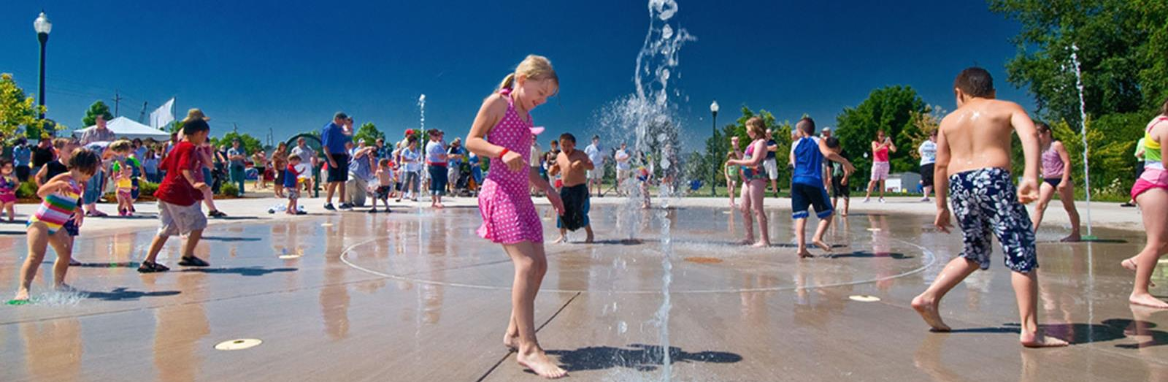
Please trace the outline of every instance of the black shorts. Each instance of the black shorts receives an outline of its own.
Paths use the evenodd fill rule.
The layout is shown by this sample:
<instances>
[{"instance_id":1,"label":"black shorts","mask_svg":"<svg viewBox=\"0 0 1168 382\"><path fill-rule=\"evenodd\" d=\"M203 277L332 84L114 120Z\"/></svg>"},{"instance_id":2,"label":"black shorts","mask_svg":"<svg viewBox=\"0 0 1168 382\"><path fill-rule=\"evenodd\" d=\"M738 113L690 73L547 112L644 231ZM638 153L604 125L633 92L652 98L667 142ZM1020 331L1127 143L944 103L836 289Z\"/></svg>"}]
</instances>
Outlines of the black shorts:
<instances>
[{"instance_id":1,"label":"black shorts","mask_svg":"<svg viewBox=\"0 0 1168 382\"><path fill-rule=\"evenodd\" d=\"M15 173L19 181L23 182L27 182L30 174L30 169L27 164L19 166L15 166Z\"/></svg>"},{"instance_id":2,"label":"black shorts","mask_svg":"<svg viewBox=\"0 0 1168 382\"><path fill-rule=\"evenodd\" d=\"M1145 163L1142 159L1137 162L1135 169L1136 167L1136 174L1135 178L1138 179L1141 177L1145 170Z\"/></svg>"},{"instance_id":3,"label":"black shorts","mask_svg":"<svg viewBox=\"0 0 1168 382\"><path fill-rule=\"evenodd\" d=\"M791 192L792 215L793 219L805 219L809 217L809 207L814 207L817 217L823 219L832 215L833 211L831 204L828 201L827 191L823 188L822 184L816 185L811 185L796 183L792 183Z\"/></svg>"},{"instance_id":4,"label":"black shorts","mask_svg":"<svg viewBox=\"0 0 1168 382\"><path fill-rule=\"evenodd\" d=\"M841 198L850 199L850 188L846 185L842 184L843 179L842 175L838 177L832 177L832 196L836 198Z\"/></svg>"},{"instance_id":5,"label":"black shorts","mask_svg":"<svg viewBox=\"0 0 1168 382\"><path fill-rule=\"evenodd\" d=\"M331 183L336 182L345 182L348 180L349 164L349 155L342 153L338 154L331 154L331 157L336 166L334 167L330 164L327 175L327 182Z\"/></svg>"},{"instance_id":6,"label":"black shorts","mask_svg":"<svg viewBox=\"0 0 1168 382\"><path fill-rule=\"evenodd\" d=\"M935 164L928 164L920 166L920 172L922 183L924 187L930 187L934 186L934 176Z\"/></svg>"}]
</instances>

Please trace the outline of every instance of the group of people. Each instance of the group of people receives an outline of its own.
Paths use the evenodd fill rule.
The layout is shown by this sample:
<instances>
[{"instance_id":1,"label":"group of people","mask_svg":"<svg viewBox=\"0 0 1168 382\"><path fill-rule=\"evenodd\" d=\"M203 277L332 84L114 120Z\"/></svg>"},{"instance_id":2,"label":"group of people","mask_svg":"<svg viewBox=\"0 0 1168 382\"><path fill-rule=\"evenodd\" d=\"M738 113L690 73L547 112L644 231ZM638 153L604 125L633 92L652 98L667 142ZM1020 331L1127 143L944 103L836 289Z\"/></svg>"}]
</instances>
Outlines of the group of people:
<instances>
[{"instance_id":1,"label":"group of people","mask_svg":"<svg viewBox=\"0 0 1168 382\"><path fill-rule=\"evenodd\" d=\"M536 136L544 129L535 127L530 112L559 91L559 79L547 58L530 54L482 103L463 147L458 139L446 145L442 131L430 130L423 148L412 130L390 150L382 140L371 146L352 142L352 118L340 112L322 130L323 166L327 176L325 209L333 210L332 197L339 194L340 209L354 208L346 186L372 190L375 202L403 196L417 200L419 184L428 179L432 207L442 209L442 198L463 174L454 168L470 163L482 222L476 234L501 246L515 265L511 312L502 344L517 351L517 363L546 378L559 378L567 373L549 359L535 337L534 301L548 268L541 221L529 191L534 188L546 196L557 215L562 241L567 231L586 229L588 242L594 240L588 217L591 195L602 195L599 184L606 159L597 137L582 151L571 133L558 136L547 156L534 152ZM913 299L912 306L935 331L948 331L937 309L943 296L976 270L989 268L993 234L1000 242L1012 278L1021 317L1020 343L1029 347L1065 346L1067 342L1041 334L1037 317L1037 261L1035 233L1052 194L1059 193L1072 216L1073 230L1069 239L1079 239L1068 172L1069 156L1045 124L1035 124L1018 104L997 100L991 75L982 68L968 68L958 75L953 86L958 109L943 119L938 129L921 148L923 173L930 175L926 187L936 186L936 228L948 233L953 215L964 234L962 254L949 262L925 292ZM112 172L120 190L123 179L133 180L134 167L142 167L132 142L116 141L100 128L76 141L53 142L53 157L36 172L37 194L44 201L28 223L28 255L23 266L16 301L28 301L30 285L49 245L57 252L53 283L63 290L73 241L83 221L94 181L109 177L102 172ZM193 108L182 122L182 131L159 159L160 184L157 193L160 227L138 272L164 272L170 269L155 259L171 235L186 235L179 266L202 267L210 265L193 254L207 221L200 204L208 199L212 151L208 143L209 118ZM792 167L791 203L800 259L810 257L804 236L812 207L820 221L811 242L829 254L832 247L822 239L832 221L836 204L827 189L847 201L846 186L855 168L841 153L840 141L829 133L817 137L815 120L806 116L796 124L796 137L788 157ZM1168 309L1168 304L1148 293L1151 274L1168 245L1168 176L1162 160L1168 135L1168 99L1159 116L1146 126L1144 141L1145 170L1132 190L1132 198L1141 208L1148 238L1144 251L1120 264L1137 275L1130 303ZM730 187L741 179L741 214L746 223L746 243L761 247L770 246L764 202L768 179L776 190L777 167L770 165L777 147L762 117L745 121L750 141L741 152L736 138L724 164ZM288 198L288 213L297 213L299 192L307 187L319 158L301 139L291 151L281 144L263 166L275 169L276 192ZM888 154L898 149L882 132L872 144L875 162L868 192L888 177ZM1016 187L1010 171L1011 134L1019 135L1025 157L1024 174ZM629 174L628 155L623 144L614 156L619 179L632 175L646 183L648 174ZM7 162L0 169L0 202L5 200L4 186L22 176ZM230 166L247 157L236 145L225 153ZM477 158L490 160L490 170L483 179ZM1037 212L1032 220L1023 204L1039 201ZM759 239L754 238L753 221L759 222ZM360 183L349 183L351 174L362 178Z\"/></svg>"}]
</instances>

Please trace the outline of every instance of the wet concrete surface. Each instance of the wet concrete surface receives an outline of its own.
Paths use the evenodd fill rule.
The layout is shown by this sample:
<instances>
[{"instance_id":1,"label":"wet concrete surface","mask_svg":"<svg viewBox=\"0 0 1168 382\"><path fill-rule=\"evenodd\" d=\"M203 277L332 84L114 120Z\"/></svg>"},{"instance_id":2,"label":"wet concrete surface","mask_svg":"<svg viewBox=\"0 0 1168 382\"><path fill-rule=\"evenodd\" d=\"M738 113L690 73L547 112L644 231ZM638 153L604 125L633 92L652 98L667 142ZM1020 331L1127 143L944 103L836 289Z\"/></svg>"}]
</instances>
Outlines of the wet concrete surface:
<instances>
[{"instance_id":1,"label":"wet concrete surface","mask_svg":"<svg viewBox=\"0 0 1168 382\"><path fill-rule=\"evenodd\" d=\"M599 244L549 244L556 234L548 209L542 206L550 267L535 308L540 341L577 380L660 381L664 369L657 311L662 303L663 248L671 247L672 285L669 330L673 380L689 381L986 381L1167 380L1168 368L1168 314L1133 308L1126 302L1133 278L1118 263L1141 249L1144 238L1137 232L1097 229L1095 234L1111 242L1055 244L1066 230L1053 224L1039 232L1041 322L1049 333L1075 343L1065 349L1033 350L1018 347L1016 304L1000 254L989 271L976 273L947 297L941 309L955 333L930 333L908 303L961 248L960 235L936 232L929 216L857 213L833 227L828 239L838 245L835 258L796 259L789 211L769 211L774 248L752 249L735 244L743 237L741 217L716 208L634 211L599 205L592 214ZM515 381L539 379L517 365L500 343L508 315L512 266L500 248L474 236L480 219L475 208L453 208L438 212L399 208L394 214L341 213L297 219L240 221L212 226L198 252L213 265L202 270L176 268L168 274L140 275L134 271L154 231L149 229L105 230L79 237L75 258L86 264L70 269L69 281L81 294L49 292L50 263L45 263L34 286L34 305L0 306L0 381L225 380ZM0 235L0 284L15 292L19 267L26 251L23 235ZM264 343L248 350L218 351L214 344L240 338L260 338ZM178 241L171 239L159 261L177 263ZM1168 294L1168 277L1157 271L1158 294ZM870 294L881 301L860 303L849 297ZM668 221L672 236L659 235Z\"/></svg>"}]
</instances>

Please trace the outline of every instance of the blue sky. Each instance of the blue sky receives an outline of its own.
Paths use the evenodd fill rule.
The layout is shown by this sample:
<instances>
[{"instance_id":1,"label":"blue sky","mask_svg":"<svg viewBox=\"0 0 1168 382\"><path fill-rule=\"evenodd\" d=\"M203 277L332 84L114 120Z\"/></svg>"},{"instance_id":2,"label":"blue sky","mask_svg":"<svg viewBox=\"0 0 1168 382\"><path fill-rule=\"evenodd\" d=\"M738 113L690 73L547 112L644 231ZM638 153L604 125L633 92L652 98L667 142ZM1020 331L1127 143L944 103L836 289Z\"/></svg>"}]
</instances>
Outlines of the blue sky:
<instances>
[{"instance_id":1,"label":"blue sky","mask_svg":"<svg viewBox=\"0 0 1168 382\"><path fill-rule=\"evenodd\" d=\"M633 63L644 39L648 15L645 1L605 0L586 2L540 1L318 1L286 0L137 2L65 0L24 0L5 4L0 27L0 72L10 72L28 93L36 92L38 45L31 23L43 7L55 25L48 44L47 91L48 116L76 129L86 108L98 98L112 105L115 89L122 95L121 115L136 119L145 101L153 108L175 95L182 115L189 107L201 107L212 119L213 130L228 131L233 126L263 138L271 128L277 139L323 126L337 109L351 113L359 123L372 121L393 138L418 124L417 96L427 94L426 125L464 136L483 98L529 52L551 57L563 84L559 96L535 111L536 122L552 131L591 135L595 114L604 104L633 91ZM953 109L952 79L960 69L977 64L994 72L1001 97L1034 106L1024 92L1006 83L1004 64L1017 50L1008 40L1020 26L989 11L982 0L865 2L859 1L736 1L682 0L671 25L687 29L699 39L684 46L671 86L682 93L676 100L690 150L708 135L711 124L708 107L714 98L722 105L719 125L736 117L738 106L770 110L781 120L795 120L807 112L823 125L833 125L841 109L858 104L876 87L904 84L916 88L928 103Z\"/></svg>"}]
</instances>

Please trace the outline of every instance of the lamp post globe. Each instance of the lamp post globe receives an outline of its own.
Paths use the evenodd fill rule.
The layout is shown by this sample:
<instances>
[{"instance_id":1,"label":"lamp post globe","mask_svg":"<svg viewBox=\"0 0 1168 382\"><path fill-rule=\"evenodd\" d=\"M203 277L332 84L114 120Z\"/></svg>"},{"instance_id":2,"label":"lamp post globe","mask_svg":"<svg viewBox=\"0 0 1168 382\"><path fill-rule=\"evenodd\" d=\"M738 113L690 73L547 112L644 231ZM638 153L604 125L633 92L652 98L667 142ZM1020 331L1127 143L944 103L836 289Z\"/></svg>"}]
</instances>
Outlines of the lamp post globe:
<instances>
[{"instance_id":1,"label":"lamp post globe","mask_svg":"<svg viewBox=\"0 0 1168 382\"><path fill-rule=\"evenodd\" d=\"M39 85L38 87L39 109L39 119L44 119L44 114L43 109L45 102L45 47L52 29L52 24L44 12L42 11L34 21L34 30L36 31L40 45Z\"/></svg>"}]
</instances>

